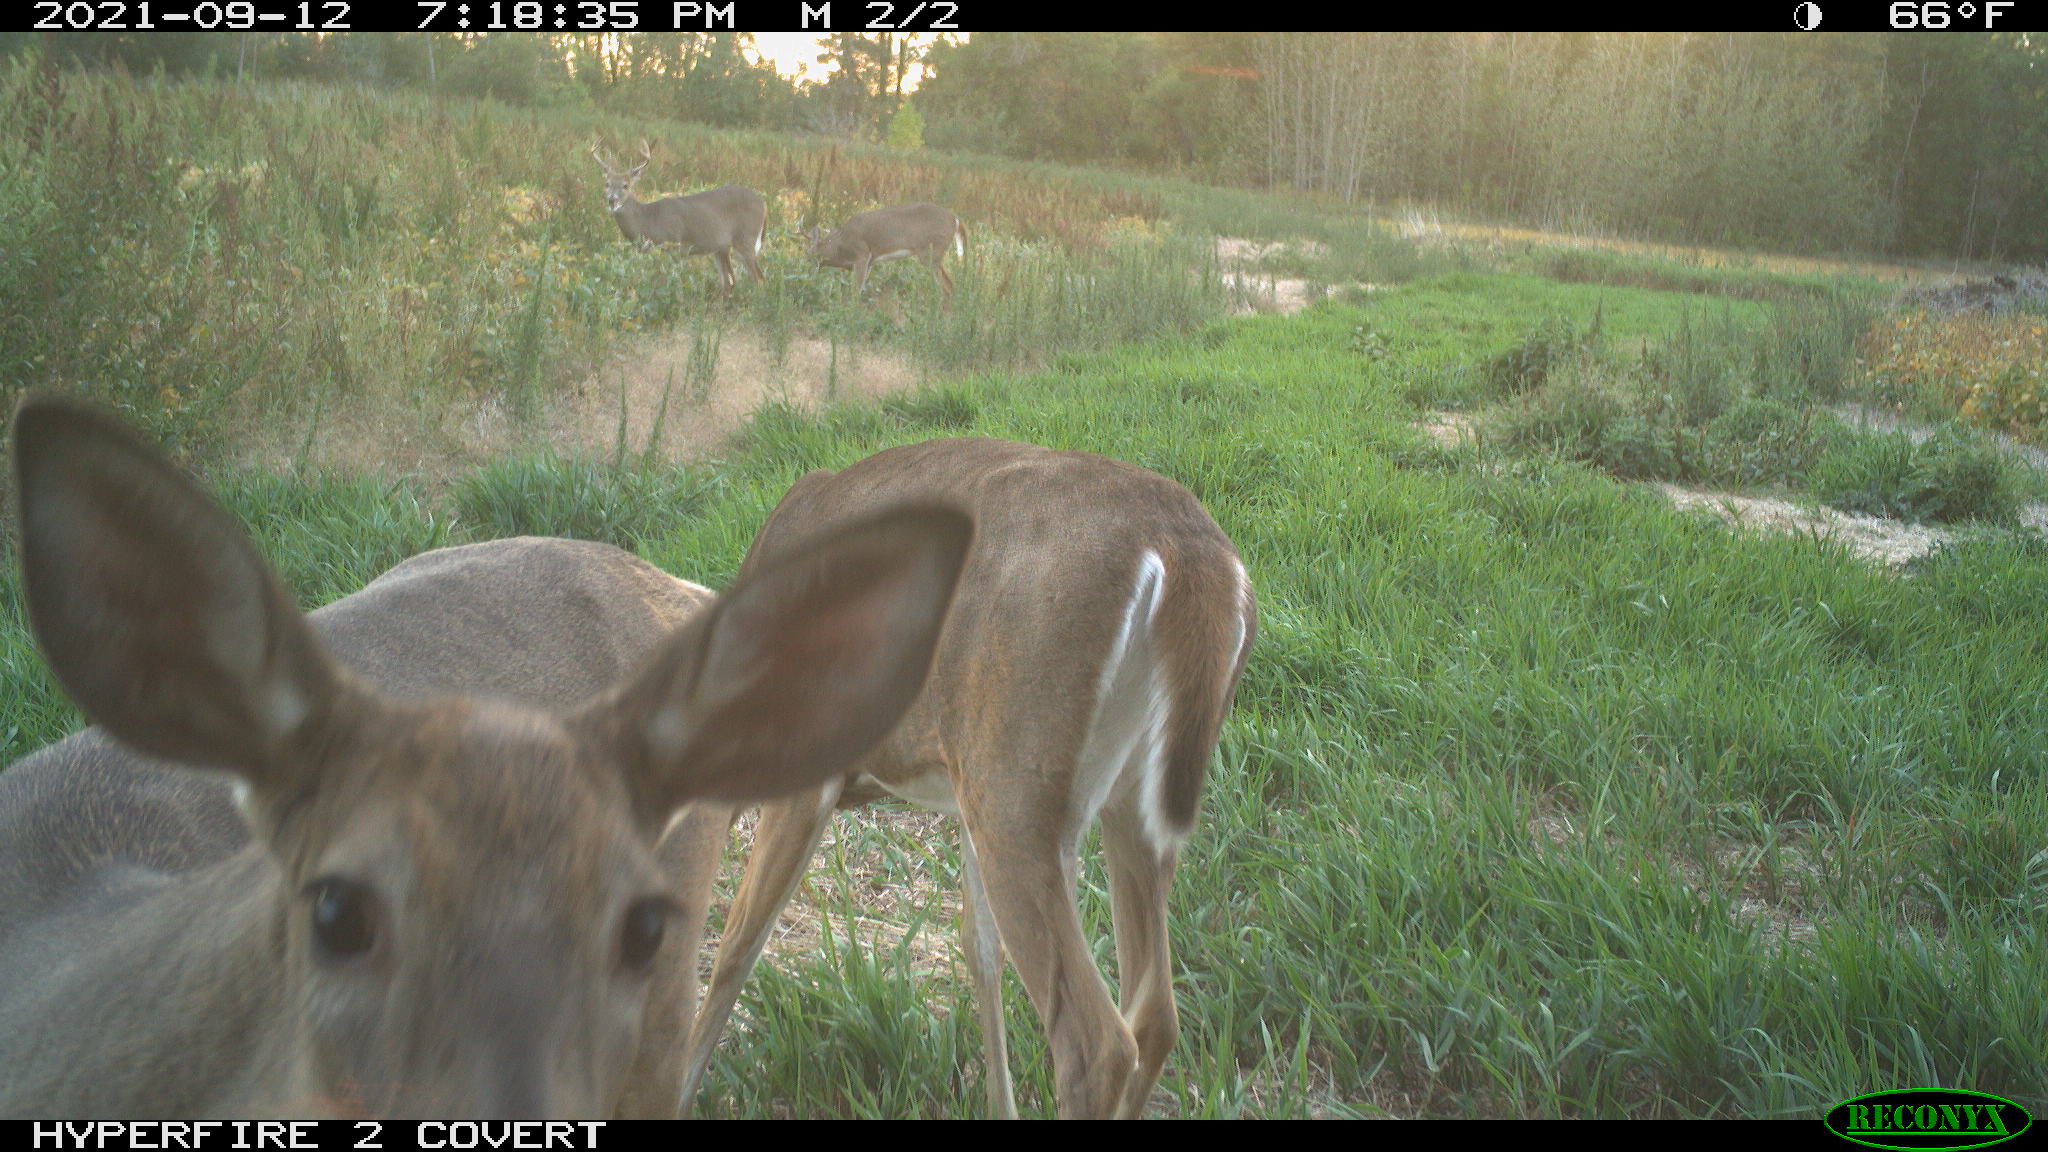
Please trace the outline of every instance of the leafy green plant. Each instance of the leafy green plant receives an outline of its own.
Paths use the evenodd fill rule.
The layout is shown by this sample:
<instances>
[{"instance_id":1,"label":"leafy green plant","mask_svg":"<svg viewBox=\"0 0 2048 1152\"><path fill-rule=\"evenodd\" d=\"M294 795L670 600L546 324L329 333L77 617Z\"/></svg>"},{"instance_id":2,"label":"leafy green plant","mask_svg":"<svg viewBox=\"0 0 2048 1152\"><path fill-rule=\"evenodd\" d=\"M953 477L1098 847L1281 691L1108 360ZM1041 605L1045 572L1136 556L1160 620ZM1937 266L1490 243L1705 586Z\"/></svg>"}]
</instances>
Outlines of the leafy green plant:
<instances>
[{"instance_id":1,"label":"leafy green plant","mask_svg":"<svg viewBox=\"0 0 2048 1152\"><path fill-rule=\"evenodd\" d=\"M1490 389L1499 394L1524 394L1540 388L1568 363L1587 354L1594 344L1589 334L1582 334L1573 322L1563 316L1551 316L1543 319L1513 347L1490 359L1481 369L1482 378Z\"/></svg>"},{"instance_id":2,"label":"leafy green plant","mask_svg":"<svg viewBox=\"0 0 2048 1152\"><path fill-rule=\"evenodd\" d=\"M2016 501L2011 466L1996 446L1975 433L1952 426L1938 431L1916 445L1905 433L1878 433L1854 437L1827 452L1814 466L1809 480L1815 495L1824 502L1847 511L1920 520L1948 522L1977 519L1995 521L2011 518Z\"/></svg>"},{"instance_id":3,"label":"leafy green plant","mask_svg":"<svg viewBox=\"0 0 2048 1152\"><path fill-rule=\"evenodd\" d=\"M1736 401L1705 427L1701 439L1701 473L1716 483L1744 486L1763 484L1801 486L1813 464L1843 437L1845 431L1837 420L1811 409L1761 397L1746 397Z\"/></svg>"}]
</instances>

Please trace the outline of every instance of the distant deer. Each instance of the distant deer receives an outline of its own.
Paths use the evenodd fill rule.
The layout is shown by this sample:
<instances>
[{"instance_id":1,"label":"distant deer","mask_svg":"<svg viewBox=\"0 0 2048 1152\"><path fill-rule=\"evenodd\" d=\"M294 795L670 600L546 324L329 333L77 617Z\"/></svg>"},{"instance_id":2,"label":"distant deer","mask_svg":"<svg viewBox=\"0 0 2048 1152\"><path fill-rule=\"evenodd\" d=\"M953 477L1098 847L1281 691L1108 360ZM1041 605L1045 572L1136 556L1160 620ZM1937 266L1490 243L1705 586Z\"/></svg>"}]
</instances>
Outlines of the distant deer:
<instances>
[{"instance_id":1,"label":"distant deer","mask_svg":"<svg viewBox=\"0 0 2048 1152\"><path fill-rule=\"evenodd\" d=\"M359 592L304 616L238 524L161 454L110 416L66 398L32 396L15 414L12 451L26 613L55 676L97 724L0 771L0 1117L577 1118L672 1115L696 992L698 938L732 805L836 784L895 726L922 686L972 536L969 516L938 504L888 502L751 568L718 597L608 545L524 538L435 551L403 562Z\"/></svg>"},{"instance_id":2,"label":"distant deer","mask_svg":"<svg viewBox=\"0 0 2048 1152\"><path fill-rule=\"evenodd\" d=\"M641 164L621 173L593 144L592 153L606 175L606 201L620 230L627 239L647 245L673 245L685 256L710 254L718 268L722 287L729 292L737 281L729 256L736 252L755 282L763 281L758 256L765 228L766 204L758 193L744 186L728 185L697 194L641 202L630 195L631 186L651 160L651 150L643 139Z\"/></svg>"},{"instance_id":3,"label":"distant deer","mask_svg":"<svg viewBox=\"0 0 2048 1152\"><path fill-rule=\"evenodd\" d=\"M934 204L924 203L884 208L856 214L830 235L815 227L808 234L811 255L823 265L853 270L857 291L863 291L871 264L912 256L922 259L938 278L945 293L950 294L954 285L942 262L948 250L964 259L968 231L955 213Z\"/></svg>"}]
</instances>

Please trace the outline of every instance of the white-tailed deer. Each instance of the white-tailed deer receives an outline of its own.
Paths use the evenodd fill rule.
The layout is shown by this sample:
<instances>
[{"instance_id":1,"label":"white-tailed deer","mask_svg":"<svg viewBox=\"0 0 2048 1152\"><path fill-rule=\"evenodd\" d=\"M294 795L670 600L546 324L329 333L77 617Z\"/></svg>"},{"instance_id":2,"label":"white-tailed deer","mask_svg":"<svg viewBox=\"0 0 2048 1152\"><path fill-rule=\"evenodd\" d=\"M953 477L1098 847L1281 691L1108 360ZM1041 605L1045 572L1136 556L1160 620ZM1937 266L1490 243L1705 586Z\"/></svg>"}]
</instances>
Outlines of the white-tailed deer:
<instances>
[{"instance_id":1,"label":"white-tailed deer","mask_svg":"<svg viewBox=\"0 0 2048 1152\"><path fill-rule=\"evenodd\" d=\"M27 611L54 673L99 727L35 753L0 774L0 1108L8 1117L259 1116L591 1117L672 1113L695 991L697 931L730 814L724 807L838 779L893 726L921 686L972 532L968 517L937 505L894 506L755 568L716 598L609 546L523 539L432 552L399 565L360 592L303 617L238 525L175 467L111 418L72 401L32 397L15 415L14 454Z\"/></svg>"},{"instance_id":2,"label":"white-tailed deer","mask_svg":"<svg viewBox=\"0 0 2048 1152\"><path fill-rule=\"evenodd\" d=\"M856 214L830 235L815 227L808 234L811 255L825 266L850 269L854 275L857 291L863 291L871 267L875 263L913 256L923 260L938 278L945 293L950 294L954 285L943 264L948 250L964 259L967 233L964 225L954 213L937 205L925 203L879 209Z\"/></svg>"},{"instance_id":3,"label":"white-tailed deer","mask_svg":"<svg viewBox=\"0 0 2048 1152\"><path fill-rule=\"evenodd\" d=\"M593 146L592 154L606 174L606 201L623 236L642 244L674 246L684 256L711 255L718 269L722 287L730 292L736 281L730 255L736 253L756 283L763 280L758 259L765 228L766 206L761 196L749 187L728 185L695 194L642 202L630 196L631 186L651 160L651 149L642 141L642 163L622 173Z\"/></svg>"},{"instance_id":4,"label":"white-tailed deer","mask_svg":"<svg viewBox=\"0 0 2048 1152\"><path fill-rule=\"evenodd\" d=\"M969 511L977 531L925 688L896 730L856 767L898 797L960 817L965 898L961 930L982 1023L990 1109L1002 1117L1016 1115L1005 1050L999 976L1006 951L1049 1033L1061 1116L1142 1115L1177 1035L1166 901L1179 847L1192 830L1203 780L1255 632L1253 591L1232 543L1185 488L1154 473L1106 458L988 439L950 439L891 449L836 473L818 471L801 478L774 510L742 565L742 575L805 549L871 509L904 500L939 500ZM694 1027L681 1106L687 1110L738 993L843 793L871 782L850 777L763 806L745 879L727 918L712 981ZM1096 965L1076 909L1077 847L1099 816L1112 897L1121 1013Z\"/></svg>"}]
</instances>

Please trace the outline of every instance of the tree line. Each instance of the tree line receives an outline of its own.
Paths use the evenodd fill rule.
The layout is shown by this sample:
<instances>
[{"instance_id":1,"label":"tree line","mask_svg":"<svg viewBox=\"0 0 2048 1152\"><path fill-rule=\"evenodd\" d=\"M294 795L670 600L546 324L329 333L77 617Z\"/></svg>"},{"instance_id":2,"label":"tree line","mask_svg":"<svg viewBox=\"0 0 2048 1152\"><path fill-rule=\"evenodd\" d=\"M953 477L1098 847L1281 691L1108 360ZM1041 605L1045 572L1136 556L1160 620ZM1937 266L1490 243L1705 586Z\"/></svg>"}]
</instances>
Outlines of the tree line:
<instances>
[{"instance_id":1,"label":"tree line","mask_svg":"<svg viewBox=\"0 0 2048 1152\"><path fill-rule=\"evenodd\" d=\"M902 34L831 34L820 75L781 76L744 33L314 35L282 33L160 34L6 34L0 48L79 66L410 86L531 105L565 104L724 126L796 130L1033 158L1177 172L1212 181L1299 191L1350 203L1426 202L1453 211L1689 241L1971 260L2048 259L2048 40L2027 34L1569 33L978 33L964 40Z\"/></svg>"}]
</instances>

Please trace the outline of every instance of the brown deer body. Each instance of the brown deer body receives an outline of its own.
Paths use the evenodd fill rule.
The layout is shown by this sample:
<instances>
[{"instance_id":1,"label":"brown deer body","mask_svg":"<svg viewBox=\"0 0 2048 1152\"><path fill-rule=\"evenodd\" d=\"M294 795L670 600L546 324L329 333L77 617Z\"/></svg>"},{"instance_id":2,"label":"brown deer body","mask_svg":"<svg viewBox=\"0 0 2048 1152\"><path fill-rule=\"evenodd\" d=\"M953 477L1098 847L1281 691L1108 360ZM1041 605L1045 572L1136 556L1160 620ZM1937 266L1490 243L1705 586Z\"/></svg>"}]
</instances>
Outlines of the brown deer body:
<instances>
[{"instance_id":1,"label":"brown deer body","mask_svg":"<svg viewBox=\"0 0 2048 1152\"><path fill-rule=\"evenodd\" d=\"M970 437L893 448L838 472L814 472L797 481L761 530L741 569L770 564L873 508L902 500L936 500L971 512L977 531L926 685L896 730L857 765L859 776L764 805L744 883L727 918L714 975L695 1026L682 1105L687 1108L738 992L840 799L875 782L898 797L960 817L965 895L961 931L982 1021L990 1109L999 1116L1016 1115L1006 1059L999 977L1007 951L1049 1034L1061 1116L1140 1116L1177 1035L1165 902L1179 848L1192 830L1204 776L1256 628L1252 589L1231 542L1185 488L1155 473L1094 455ZM1121 1011L1097 969L1075 907L1077 852L1087 830L1099 820L1111 886Z\"/></svg>"},{"instance_id":2,"label":"brown deer body","mask_svg":"<svg viewBox=\"0 0 2048 1152\"><path fill-rule=\"evenodd\" d=\"M730 806L838 778L891 727L920 686L971 529L962 514L934 507L892 508L714 596L607 546L524 539L426 553L309 617L301 616L234 521L151 448L98 411L43 397L16 414L14 452L28 614L56 675L100 727L63 740L0 774L0 1116L44 1117L379 1116L520 1118L672 1113L695 987L695 945Z\"/></svg>"},{"instance_id":3,"label":"brown deer body","mask_svg":"<svg viewBox=\"0 0 2048 1152\"><path fill-rule=\"evenodd\" d=\"M759 193L745 186L729 185L694 194L643 202L631 196L631 187L652 157L643 141L643 162L622 173L593 148L593 154L606 174L606 202L623 237L642 244L674 247L682 256L711 255L717 267L722 288L730 292L736 281L731 258L736 253L754 281L763 281L758 258L765 229L766 205Z\"/></svg>"},{"instance_id":4,"label":"brown deer body","mask_svg":"<svg viewBox=\"0 0 2048 1152\"><path fill-rule=\"evenodd\" d=\"M857 291L863 291L872 264L914 256L923 261L938 278L945 293L951 294L953 282L943 263L948 250L964 259L967 236L965 226L953 212L934 204L922 203L873 210L851 216L839 229L826 235L821 229L811 229L811 255L825 266L852 270Z\"/></svg>"}]
</instances>

